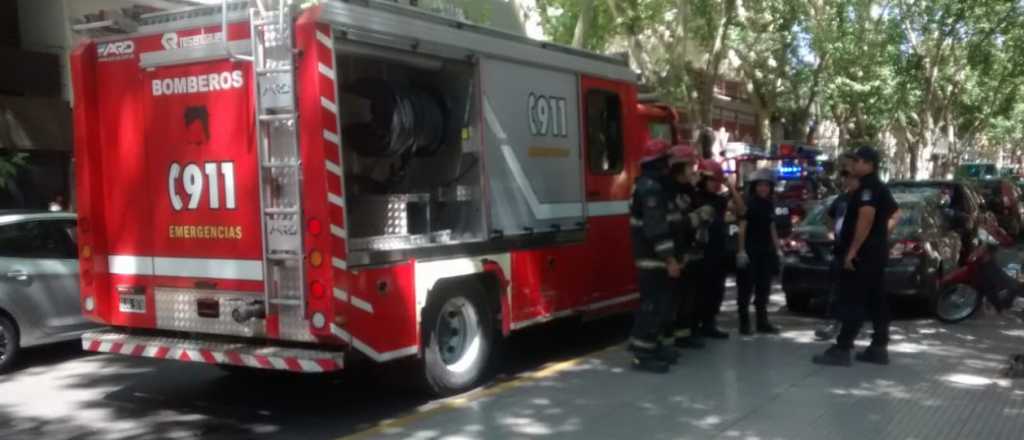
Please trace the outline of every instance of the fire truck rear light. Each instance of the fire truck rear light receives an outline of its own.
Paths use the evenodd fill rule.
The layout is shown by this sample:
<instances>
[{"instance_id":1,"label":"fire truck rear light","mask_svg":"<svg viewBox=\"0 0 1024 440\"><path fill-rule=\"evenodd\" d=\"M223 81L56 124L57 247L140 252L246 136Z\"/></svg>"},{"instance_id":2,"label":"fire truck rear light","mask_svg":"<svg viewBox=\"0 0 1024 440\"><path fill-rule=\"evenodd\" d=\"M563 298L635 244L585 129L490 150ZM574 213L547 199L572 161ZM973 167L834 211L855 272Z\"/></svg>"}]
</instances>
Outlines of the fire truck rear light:
<instances>
[{"instance_id":1,"label":"fire truck rear light","mask_svg":"<svg viewBox=\"0 0 1024 440\"><path fill-rule=\"evenodd\" d=\"M313 298L317 300L322 300L325 295L325 290L324 286L321 282L317 281L312 281L310 288Z\"/></svg>"},{"instance_id":2,"label":"fire truck rear light","mask_svg":"<svg viewBox=\"0 0 1024 440\"><path fill-rule=\"evenodd\" d=\"M313 267L320 267L323 262L323 257L321 252L317 250L313 250L310 254L309 258L310 262Z\"/></svg>"},{"instance_id":3,"label":"fire truck rear light","mask_svg":"<svg viewBox=\"0 0 1024 440\"><path fill-rule=\"evenodd\" d=\"M85 311L90 312L94 311L95 309L95 302L94 298L90 295L85 298L83 306L84 306Z\"/></svg>"},{"instance_id":4,"label":"fire truck rear light","mask_svg":"<svg viewBox=\"0 0 1024 440\"><path fill-rule=\"evenodd\" d=\"M322 222L317 219L311 219L308 223L308 229L310 233L314 236L318 236L322 231Z\"/></svg>"},{"instance_id":5,"label":"fire truck rear light","mask_svg":"<svg viewBox=\"0 0 1024 440\"><path fill-rule=\"evenodd\" d=\"M81 254L81 258L86 259L87 259L91 258L92 254L91 247L87 245L86 245L82 247Z\"/></svg>"},{"instance_id":6,"label":"fire truck rear light","mask_svg":"<svg viewBox=\"0 0 1024 440\"><path fill-rule=\"evenodd\" d=\"M82 279L85 285L87 286L91 286L93 282L93 279L92 274L90 270L84 270L82 273Z\"/></svg>"},{"instance_id":7,"label":"fire truck rear light","mask_svg":"<svg viewBox=\"0 0 1024 440\"><path fill-rule=\"evenodd\" d=\"M323 329L326 324L326 318L324 314L320 312L315 312L312 317L312 323L315 328L319 329Z\"/></svg>"}]
</instances>

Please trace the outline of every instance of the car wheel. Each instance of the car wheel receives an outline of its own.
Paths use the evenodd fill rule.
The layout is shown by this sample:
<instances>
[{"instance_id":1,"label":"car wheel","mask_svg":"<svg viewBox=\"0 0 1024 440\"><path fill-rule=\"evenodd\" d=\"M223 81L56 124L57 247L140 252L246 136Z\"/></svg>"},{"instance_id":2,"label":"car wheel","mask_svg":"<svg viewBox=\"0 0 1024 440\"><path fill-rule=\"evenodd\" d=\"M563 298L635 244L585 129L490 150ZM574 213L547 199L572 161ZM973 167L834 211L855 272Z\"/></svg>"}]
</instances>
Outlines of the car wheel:
<instances>
[{"instance_id":1,"label":"car wheel","mask_svg":"<svg viewBox=\"0 0 1024 440\"><path fill-rule=\"evenodd\" d=\"M13 320L6 316L0 315L0 373L7 371L15 362L18 356L20 348L19 345L19 336L17 328Z\"/></svg>"},{"instance_id":2,"label":"car wheel","mask_svg":"<svg viewBox=\"0 0 1024 440\"><path fill-rule=\"evenodd\" d=\"M810 310L810 306L811 300L810 295L794 293L795 292L785 292L786 306L791 312L800 313L808 313Z\"/></svg>"},{"instance_id":3,"label":"car wheel","mask_svg":"<svg viewBox=\"0 0 1024 440\"><path fill-rule=\"evenodd\" d=\"M472 283L456 283L440 288L428 301L422 315L422 332L424 344L424 378L429 391L437 395L445 396L465 391L475 385L483 378L494 344L494 320L482 289L470 287Z\"/></svg>"},{"instance_id":4,"label":"car wheel","mask_svg":"<svg viewBox=\"0 0 1024 440\"><path fill-rule=\"evenodd\" d=\"M945 323L956 323L965 320L974 314L980 306L982 302L982 298L978 291L971 287L965 284L955 284L944 287L935 298L933 302L933 310L936 318Z\"/></svg>"}]
</instances>

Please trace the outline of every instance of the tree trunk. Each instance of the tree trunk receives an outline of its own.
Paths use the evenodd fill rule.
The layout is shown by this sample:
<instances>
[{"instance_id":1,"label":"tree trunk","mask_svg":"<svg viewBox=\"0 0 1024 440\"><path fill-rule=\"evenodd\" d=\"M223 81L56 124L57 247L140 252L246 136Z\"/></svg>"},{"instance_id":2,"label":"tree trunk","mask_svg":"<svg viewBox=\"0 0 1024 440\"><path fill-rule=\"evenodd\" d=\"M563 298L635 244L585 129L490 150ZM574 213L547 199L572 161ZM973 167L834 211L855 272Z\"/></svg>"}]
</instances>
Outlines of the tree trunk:
<instances>
[{"instance_id":1,"label":"tree trunk","mask_svg":"<svg viewBox=\"0 0 1024 440\"><path fill-rule=\"evenodd\" d=\"M587 35L594 15L594 8L592 4L590 7L583 7L581 11L575 28L572 46L579 48L583 48L585 44Z\"/></svg>"}]
</instances>

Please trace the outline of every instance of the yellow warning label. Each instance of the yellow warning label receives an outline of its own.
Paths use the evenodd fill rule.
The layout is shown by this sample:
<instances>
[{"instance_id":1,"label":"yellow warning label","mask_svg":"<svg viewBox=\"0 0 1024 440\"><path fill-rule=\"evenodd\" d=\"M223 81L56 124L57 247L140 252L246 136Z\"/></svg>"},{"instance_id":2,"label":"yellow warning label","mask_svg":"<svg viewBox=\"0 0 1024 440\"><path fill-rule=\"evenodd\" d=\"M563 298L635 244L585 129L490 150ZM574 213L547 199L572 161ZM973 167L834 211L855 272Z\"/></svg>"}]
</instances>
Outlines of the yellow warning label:
<instances>
[{"instance_id":1,"label":"yellow warning label","mask_svg":"<svg viewBox=\"0 0 1024 440\"><path fill-rule=\"evenodd\" d=\"M171 225L169 228L169 237L175 239L218 239L241 240L243 237L243 228L240 226L221 226L199 225Z\"/></svg>"}]
</instances>

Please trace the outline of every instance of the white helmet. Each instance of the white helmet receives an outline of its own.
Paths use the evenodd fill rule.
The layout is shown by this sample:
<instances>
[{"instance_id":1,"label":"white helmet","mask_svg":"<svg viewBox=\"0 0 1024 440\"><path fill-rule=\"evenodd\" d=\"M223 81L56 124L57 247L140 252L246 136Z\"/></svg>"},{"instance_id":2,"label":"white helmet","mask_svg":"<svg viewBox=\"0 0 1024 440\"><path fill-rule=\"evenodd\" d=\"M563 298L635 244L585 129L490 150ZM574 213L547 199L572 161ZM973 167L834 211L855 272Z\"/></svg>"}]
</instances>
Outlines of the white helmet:
<instances>
[{"instance_id":1,"label":"white helmet","mask_svg":"<svg viewBox=\"0 0 1024 440\"><path fill-rule=\"evenodd\" d=\"M776 175L774 170L766 168L760 168L751 173L747 178L747 182L752 183L763 181L771 183L774 183Z\"/></svg>"}]
</instances>

